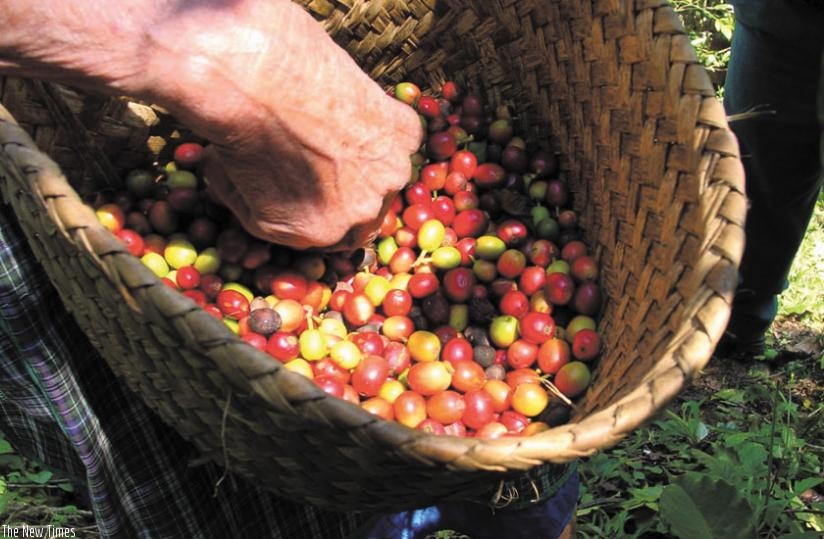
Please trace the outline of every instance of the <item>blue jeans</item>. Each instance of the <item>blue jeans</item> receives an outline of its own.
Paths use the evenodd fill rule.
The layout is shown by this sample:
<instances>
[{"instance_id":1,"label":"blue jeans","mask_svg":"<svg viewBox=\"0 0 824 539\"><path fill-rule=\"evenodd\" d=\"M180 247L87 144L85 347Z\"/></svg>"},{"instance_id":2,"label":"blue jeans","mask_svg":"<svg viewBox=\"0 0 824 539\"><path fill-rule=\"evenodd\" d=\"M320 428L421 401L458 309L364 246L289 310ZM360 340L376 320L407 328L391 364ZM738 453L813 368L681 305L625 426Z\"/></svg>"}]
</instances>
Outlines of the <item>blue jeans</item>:
<instances>
[{"instance_id":1,"label":"blue jeans","mask_svg":"<svg viewBox=\"0 0 824 539\"><path fill-rule=\"evenodd\" d=\"M556 479L547 496L534 503L525 502L525 498L533 495L529 488L522 485L517 507L506 507L493 511L490 507L472 502L445 502L438 505L390 514L377 515L368 521L351 539L422 539L432 536L437 530L453 530L473 539L492 538L513 539L558 538L574 517L579 490L579 479L576 464L572 464L569 469Z\"/></svg>"},{"instance_id":2,"label":"blue jeans","mask_svg":"<svg viewBox=\"0 0 824 539\"><path fill-rule=\"evenodd\" d=\"M727 332L739 342L748 343L761 339L776 315L777 297L786 287L789 270L802 241L822 184L821 131L817 116L817 105L824 47L824 8L811 5L799 0L733 0L736 16L731 57L725 87L725 109L730 116L759 106L776 113L732 122L731 126L739 140L746 177L746 190L750 205L746 225L746 244L740 268L740 282Z\"/></svg>"}]
</instances>

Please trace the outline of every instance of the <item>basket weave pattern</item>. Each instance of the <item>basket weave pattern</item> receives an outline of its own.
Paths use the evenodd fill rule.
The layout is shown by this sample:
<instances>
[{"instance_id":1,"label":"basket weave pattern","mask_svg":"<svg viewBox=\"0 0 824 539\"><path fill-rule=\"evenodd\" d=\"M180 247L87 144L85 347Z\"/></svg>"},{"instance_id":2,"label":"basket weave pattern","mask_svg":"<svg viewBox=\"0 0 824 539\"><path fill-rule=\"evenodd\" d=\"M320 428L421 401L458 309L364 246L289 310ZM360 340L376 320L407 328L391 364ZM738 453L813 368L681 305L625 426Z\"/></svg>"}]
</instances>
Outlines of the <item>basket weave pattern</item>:
<instances>
[{"instance_id":1,"label":"basket weave pattern","mask_svg":"<svg viewBox=\"0 0 824 539\"><path fill-rule=\"evenodd\" d=\"M489 499L504 474L548 462L564 462L610 446L653 415L705 365L726 324L743 242L745 199L737 145L726 124L724 113L677 17L665 1L506 0L433 2L429 1L341 2L306 0L301 2L372 77L386 86L405 79L436 89L448 77L482 95L488 103L512 103L524 138L559 152L586 238L599 260L606 302L599 328L606 349L581 410L572 423L532 437L487 441L431 436L383 421L322 391L233 337L221 323L163 285L100 226L55 165L35 148L50 154L75 183L101 185L101 178L143 159L152 121L137 105L120 100L90 102L72 91L10 78L0 81L0 99L33 140L6 115L0 122L0 180L4 199L12 204L34 250L90 340L137 395L208 457L291 497L338 509L390 509L461 498Z\"/></svg>"}]
</instances>

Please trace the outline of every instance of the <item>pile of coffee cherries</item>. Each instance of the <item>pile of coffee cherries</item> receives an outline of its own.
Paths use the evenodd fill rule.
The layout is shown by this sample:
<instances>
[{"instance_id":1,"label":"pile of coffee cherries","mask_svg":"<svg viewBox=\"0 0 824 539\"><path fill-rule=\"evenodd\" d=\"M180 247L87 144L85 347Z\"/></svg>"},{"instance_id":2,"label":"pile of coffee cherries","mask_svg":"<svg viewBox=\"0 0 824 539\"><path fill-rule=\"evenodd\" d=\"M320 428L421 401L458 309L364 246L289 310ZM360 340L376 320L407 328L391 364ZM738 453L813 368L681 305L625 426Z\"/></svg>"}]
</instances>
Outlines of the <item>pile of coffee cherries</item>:
<instances>
[{"instance_id":1,"label":"pile of coffee cherries","mask_svg":"<svg viewBox=\"0 0 824 539\"><path fill-rule=\"evenodd\" d=\"M126 176L123 191L98 195L92 204L101 223L165 283L220 320L241 339L315 382L322 391L349 401L385 419L432 433L487 438L530 435L567 421L573 398L582 394L591 380L590 367L601 353L601 340L595 325L601 302L597 264L581 239L567 184L558 170L558 155L531 149L516 133L511 110L503 105L490 112L477 95L463 95L454 81L443 84L439 95L423 95L417 86L405 81L389 92L418 111L428 136L413 158L413 177L391 205L373 246L350 255L297 252L247 235L230 213L211 198L199 173L203 146L195 141L177 144L172 160L151 170L133 170Z\"/></svg>"}]
</instances>

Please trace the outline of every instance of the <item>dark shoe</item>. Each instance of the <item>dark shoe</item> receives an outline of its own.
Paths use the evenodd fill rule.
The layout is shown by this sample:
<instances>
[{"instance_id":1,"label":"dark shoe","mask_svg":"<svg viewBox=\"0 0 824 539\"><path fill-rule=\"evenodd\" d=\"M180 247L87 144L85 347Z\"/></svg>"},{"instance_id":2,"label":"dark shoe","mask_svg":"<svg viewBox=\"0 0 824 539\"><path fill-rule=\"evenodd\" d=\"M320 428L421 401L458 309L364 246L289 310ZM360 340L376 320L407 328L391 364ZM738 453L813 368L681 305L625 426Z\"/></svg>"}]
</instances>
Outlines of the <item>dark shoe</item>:
<instances>
[{"instance_id":1,"label":"dark shoe","mask_svg":"<svg viewBox=\"0 0 824 539\"><path fill-rule=\"evenodd\" d=\"M722 337L713 354L714 357L721 359L726 359L743 362L751 362L764 357L765 351L765 337L763 336L754 340L743 342L730 333L725 333Z\"/></svg>"}]
</instances>

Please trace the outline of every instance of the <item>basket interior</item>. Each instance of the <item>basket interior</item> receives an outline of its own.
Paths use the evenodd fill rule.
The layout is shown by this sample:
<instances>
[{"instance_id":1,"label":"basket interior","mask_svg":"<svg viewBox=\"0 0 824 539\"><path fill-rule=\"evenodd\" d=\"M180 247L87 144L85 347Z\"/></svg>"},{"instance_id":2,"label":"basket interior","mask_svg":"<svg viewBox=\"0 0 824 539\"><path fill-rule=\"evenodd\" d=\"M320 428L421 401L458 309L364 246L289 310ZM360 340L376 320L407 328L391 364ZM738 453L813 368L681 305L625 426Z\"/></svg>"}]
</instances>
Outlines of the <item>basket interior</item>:
<instances>
[{"instance_id":1,"label":"basket interior","mask_svg":"<svg viewBox=\"0 0 824 539\"><path fill-rule=\"evenodd\" d=\"M713 290L729 295L736 270L728 265L742 245L732 237L716 250L707 248L732 224L740 224L741 198L723 213L714 208L731 192L741 192L736 143L726 130L724 114L707 74L699 64L678 16L665 1L523 2L507 1L435 3L424 1L357 4L351 8L302 2L373 78L387 86L407 79L425 88L439 88L445 80L452 79L482 95L488 105L511 104L527 142L559 153L588 244L599 261L606 300L600 322L605 352L582 410L584 415L603 409L682 359L685 378L707 361L727 319L696 316L708 299L698 291L707 285L706 273L714 274ZM672 361L662 365L663 356L671 356ZM728 307L719 304L715 309L721 313Z\"/></svg>"},{"instance_id":2,"label":"basket interior","mask_svg":"<svg viewBox=\"0 0 824 539\"><path fill-rule=\"evenodd\" d=\"M575 423L517 442L448 441L369 421L346 405L321 398L281 370L273 370L245 346L228 338L204 344L215 322L177 302L151 275L127 265L110 236L66 222L65 214L85 215L78 206L61 212L55 186L44 179L33 199L51 200L33 221L61 242L58 250L41 238L40 256L60 275L66 259L71 272L93 274L88 265L101 264L106 278L90 277L104 298L113 291L135 298L144 317L134 317L134 304L115 300L78 304L76 299L89 293L81 284L60 292L113 367L148 404L211 457L249 475L279 476L273 490L336 508L416 505L434 497L463 496L499 471L524 469L546 461L566 461L609 446L665 405L706 362L726 323L743 241L743 177L735 143L708 77L698 63L676 14L665 1L512 0L435 2L428 0L330 3L323 0L303 0L303 4L375 80L386 87L405 79L435 90L448 78L481 95L489 105L511 103L521 133L530 143L559 153L586 240L600 263L605 304L599 322L605 350ZM7 78L0 83L0 97L41 148L56 159L78 187L105 185L118 170L137 165L148 147L154 155L176 134L157 110L124 100L102 100L66 89ZM364 488L353 470L366 478L410 477L406 484ZM67 142L59 133L87 133L90 152ZM296 456L288 447L306 447L306 437L317 450ZM338 453L327 468L318 464L331 447ZM333 430L318 425L343 426L347 432L344 444ZM76 252L79 244L96 253L88 260ZM131 359L134 355L151 358L145 369ZM161 351L179 348L181 339L196 350ZM227 454L226 439L240 440ZM63 214L61 227L50 221ZM125 330L110 325L124 320Z\"/></svg>"}]
</instances>

